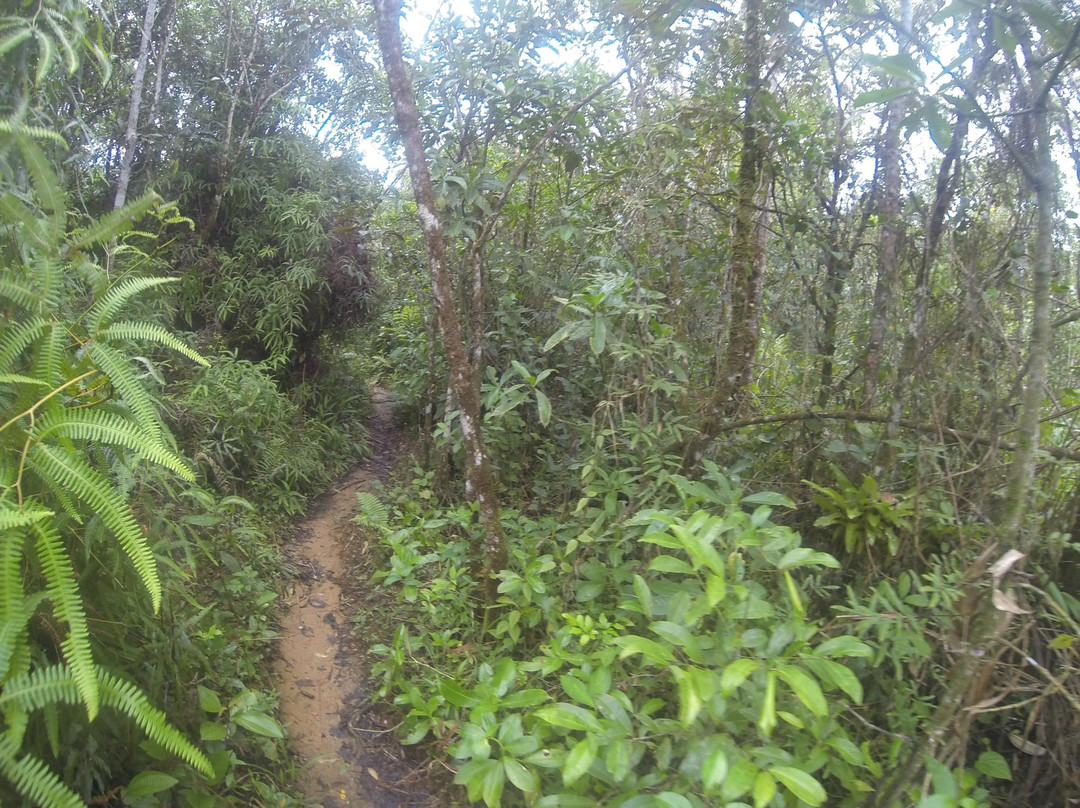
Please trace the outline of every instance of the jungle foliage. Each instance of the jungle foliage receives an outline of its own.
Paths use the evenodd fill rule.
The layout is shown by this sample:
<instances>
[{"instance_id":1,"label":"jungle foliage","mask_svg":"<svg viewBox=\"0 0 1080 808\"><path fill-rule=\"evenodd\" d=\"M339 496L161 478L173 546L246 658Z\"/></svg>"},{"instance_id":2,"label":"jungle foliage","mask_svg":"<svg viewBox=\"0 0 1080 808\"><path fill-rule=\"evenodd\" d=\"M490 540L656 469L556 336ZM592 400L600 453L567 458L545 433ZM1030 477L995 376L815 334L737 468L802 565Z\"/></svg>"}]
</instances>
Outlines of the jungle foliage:
<instances>
[{"instance_id":1,"label":"jungle foliage","mask_svg":"<svg viewBox=\"0 0 1080 808\"><path fill-rule=\"evenodd\" d=\"M366 454L367 384L394 387L417 450L382 496L360 495L356 524L378 550L372 611L355 617L372 647L371 678L401 712L400 740L452 768L460 800L488 805L780 808L808 805L933 808L1069 804L1080 797L1080 611L1077 342L1080 12L1070 2L613 2L478 0L441 7L422 41L400 40L398 2L231 0L222 3L25 1L7 5L0 22L0 803L47 806L300 805L270 672L279 596L290 572L280 544L309 497ZM392 165L382 178L355 159L359 136L379 144Z\"/></svg>"}]
</instances>

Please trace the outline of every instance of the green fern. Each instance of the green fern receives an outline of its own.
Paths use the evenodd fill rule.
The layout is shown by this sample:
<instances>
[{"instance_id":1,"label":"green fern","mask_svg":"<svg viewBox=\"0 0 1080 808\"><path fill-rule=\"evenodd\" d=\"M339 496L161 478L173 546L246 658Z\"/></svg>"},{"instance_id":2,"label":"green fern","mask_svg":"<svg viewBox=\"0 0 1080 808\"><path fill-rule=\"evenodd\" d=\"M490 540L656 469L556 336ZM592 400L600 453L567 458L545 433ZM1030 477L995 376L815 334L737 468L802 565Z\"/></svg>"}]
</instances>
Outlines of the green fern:
<instances>
[{"instance_id":1,"label":"green fern","mask_svg":"<svg viewBox=\"0 0 1080 808\"><path fill-rule=\"evenodd\" d=\"M96 335L99 339L133 340L153 342L176 351L204 367L209 367L209 362L198 353L189 347L173 334L163 327L152 323L123 321L112 324Z\"/></svg>"},{"instance_id":2,"label":"green fern","mask_svg":"<svg viewBox=\"0 0 1080 808\"><path fill-rule=\"evenodd\" d=\"M62 649L69 666L81 699L86 708L90 720L96 718L100 705L100 697L94 662L89 640L89 630L73 568L60 536L54 530L44 530L35 525L37 553L47 585L47 591L57 618L68 624L68 636L62 641Z\"/></svg>"},{"instance_id":3,"label":"green fern","mask_svg":"<svg viewBox=\"0 0 1080 808\"><path fill-rule=\"evenodd\" d=\"M44 808L85 808L85 804L79 796L65 785L56 774L52 772L44 762L30 755L18 756L19 748L7 737L0 734L0 773L12 781L20 792Z\"/></svg>"},{"instance_id":4,"label":"green fern","mask_svg":"<svg viewBox=\"0 0 1080 808\"><path fill-rule=\"evenodd\" d=\"M137 424L154 442L163 443L164 426L157 407L150 394L140 382L131 363L126 358L106 344L94 341L85 346L89 356L108 378L110 382L130 410Z\"/></svg>"},{"instance_id":5,"label":"green fern","mask_svg":"<svg viewBox=\"0 0 1080 808\"><path fill-rule=\"evenodd\" d=\"M132 277L115 284L105 294L90 310L87 314L87 318L93 325L93 329L95 333L106 327L132 298L143 291L177 282L175 278Z\"/></svg>"},{"instance_id":6,"label":"green fern","mask_svg":"<svg viewBox=\"0 0 1080 808\"><path fill-rule=\"evenodd\" d=\"M12 366L13 360L44 335L50 324L46 319L35 317L6 329L4 334L0 336L0 368L8 368ZM4 295L4 287L0 283L0 296ZM29 304L26 308L30 308Z\"/></svg>"},{"instance_id":7,"label":"green fern","mask_svg":"<svg viewBox=\"0 0 1080 808\"><path fill-rule=\"evenodd\" d=\"M180 457L159 444L151 443L137 426L117 414L95 409L82 410L63 410L45 417L36 426L32 433L36 441L42 441L53 435L80 441L91 441L116 447L121 446L136 451L150 461L168 468L187 481L195 481L195 476ZM0 512L0 527L3 523L3 512Z\"/></svg>"},{"instance_id":8,"label":"green fern","mask_svg":"<svg viewBox=\"0 0 1080 808\"><path fill-rule=\"evenodd\" d=\"M134 721L149 739L202 773L213 776L213 769L206 757L177 730L170 725L164 713L151 705L145 695L136 684L123 680L108 672L98 669L96 683L100 690L102 706L117 710ZM66 665L53 665L22 676L7 683L0 697L0 709L6 710L13 705L28 713L44 709L51 704L78 704L81 699L77 682L71 670Z\"/></svg>"},{"instance_id":9,"label":"green fern","mask_svg":"<svg viewBox=\"0 0 1080 808\"><path fill-rule=\"evenodd\" d=\"M127 503L105 478L73 451L40 443L32 448L27 458L27 467L52 487L66 489L75 497L87 504L116 537L131 560L143 584L150 593L155 613L160 609L161 587L156 564L148 542L136 522Z\"/></svg>"},{"instance_id":10,"label":"green fern","mask_svg":"<svg viewBox=\"0 0 1080 808\"><path fill-rule=\"evenodd\" d=\"M356 494L359 510L358 514L354 519L357 523L374 527L383 527L389 522L389 508L372 493L360 491Z\"/></svg>"},{"instance_id":11,"label":"green fern","mask_svg":"<svg viewBox=\"0 0 1080 808\"><path fill-rule=\"evenodd\" d=\"M87 227L74 231L65 246L68 252L84 250L94 246L106 244L132 228L134 221L141 218L161 202L161 197L154 192L147 192L136 199L105 215Z\"/></svg>"}]
</instances>

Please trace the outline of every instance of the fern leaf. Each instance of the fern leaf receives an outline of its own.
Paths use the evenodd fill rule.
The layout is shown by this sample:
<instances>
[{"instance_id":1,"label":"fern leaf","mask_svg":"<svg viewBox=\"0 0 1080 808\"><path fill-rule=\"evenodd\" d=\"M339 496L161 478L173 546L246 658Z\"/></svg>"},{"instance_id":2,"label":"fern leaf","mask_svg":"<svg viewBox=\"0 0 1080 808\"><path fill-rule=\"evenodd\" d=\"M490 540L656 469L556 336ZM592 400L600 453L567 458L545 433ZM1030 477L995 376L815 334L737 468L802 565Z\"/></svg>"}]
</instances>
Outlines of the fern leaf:
<instances>
[{"instance_id":1,"label":"fern leaf","mask_svg":"<svg viewBox=\"0 0 1080 808\"><path fill-rule=\"evenodd\" d=\"M0 120L0 133L8 135L23 135L38 140L49 140L67 149L68 145L61 135L46 128L38 126L30 126L16 122L10 118Z\"/></svg>"},{"instance_id":2,"label":"fern leaf","mask_svg":"<svg viewBox=\"0 0 1080 808\"><path fill-rule=\"evenodd\" d=\"M68 380L64 372L63 363L66 353L64 349L67 338L67 331L58 323L50 323L46 328L43 336L39 341L36 348L31 374L35 377L57 386Z\"/></svg>"},{"instance_id":3,"label":"fern leaf","mask_svg":"<svg viewBox=\"0 0 1080 808\"><path fill-rule=\"evenodd\" d=\"M51 751L54 758L59 758L60 754L59 713L55 704L48 704L43 709L43 715Z\"/></svg>"},{"instance_id":4,"label":"fern leaf","mask_svg":"<svg viewBox=\"0 0 1080 808\"><path fill-rule=\"evenodd\" d=\"M0 683L6 678L11 657L14 652L16 640L26 623L20 619L23 613L23 591L21 566L25 532L4 528L4 540L0 545ZM10 511L0 511L0 516Z\"/></svg>"},{"instance_id":5,"label":"fern leaf","mask_svg":"<svg viewBox=\"0 0 1080 808\"><path fill-rule=\"evenodd\" d=\"M98 341L93 341L87 344L87 351L96 364L106 375L125 403L130 409L136 421L154 441L162 443L163 427L158 410L151 396L139 381L132 366L125 358L108 346Z\"/></svg>"},{"instance_id":6,"label":"fern leaf","mask_svg":"<svg viewBox=\"0 0 1080 808\"><path fill-rule=\"evenodd\" d=\"M375 527L385 526L389 519L389 508L375 496L368 492L358 492L356 496L359 508L359 512L355 518L358 523L365 524Z\"/></svg>"},{"instance_id":7,"label":"fern leaf","mask_svg":"<svg viewBox=\"0 0 1080 808\"><path fill-rule=\"evenodd\" d=\"M142 454L146 459L170 469L187 481L195 481L194 475L181 458L158 443L148 439L144 431L130 421L116 414L98 409L66 410L46 416L38 424L33 433L37 440L42 441L51 434L81 441L89 441L131 449ZM0 527L5 513L0 511Z\"/></svg>"},{"instance_id":8,"label":"fern leaf","mask_svg":"<svg viewBox=\"0 0 1080 808\"><path fill-rule=\"evenodd\" d=\"M27 205L19 200L10 192L0 196L0 221L4 221L14 224L21 224L23 228L22 233L28 235L30 243L38 249L47 252L55 248L40 225L42 224Z\"/></svg>"},{"instance_id":9,"label":"fern leaf","mask_svg":"<svg viewBox=\"0 0 1080 808\"><path fill-rule=\"evenodd\" d=\"M69 668L62 664L55 664L23 674L6 683L3 691L0 695L0 707L6 709L11 705L15 705L28 712L39 710L50 704L78 704L80 700L79 692ZM100 668L98 674L100 679Z\"/></svg>"},{"instance_id":10,"label":"fern leaf","mask_svg":"<svg viewBox=\"0 0 1080 808\"><path fill-rule=\"evenodd\" d=\"M115 323L96 335L98 339L126 339L153 342L172 349L194 361L204 367L210 367L210 362L192 349L166 328L153 323L124 321Z\"/></svg>"},{"instance_id":11,"label":"fern leaf","mask_svg":"<svg viewBox=\"0 0 1080 808\"><path fill-rule=\"evenodd\" d=\"M47 383L41 380L18 374L4 373L0 373L0 383L18 384L23 385L32 386L49 387Z\"/></svg>"},{"instance_id":12,"label":"fern leaf","mask_svg":"<svg viewBox=\"0 0 1080 808\"><path fill-rule=\"evenodd\" d=\"M44 335L50 323L42 318L36 317L13 326L6 327L5 332L0 337L0 368L10 368L15 358L19 356L36 340ZM4 295L5 289L0 284L0 296Z\"/></svg>"},{"instance_id":13,"label":"fern leaf","mask_svg":"<svg viewBox=\"0 0 1080 808\"><path fill-rule=\"evenodd\" d=\"M82 250L95 245L106 243L131 229L134 221L139 219L160 202L162 198L153 192L148 192L119 208L104 215L87 227L73 232L67 243L68 249L74 251Z\"/></svg>"},{"instance_id":14,"label":"fern leaf","mask_svg":"<svg viewBox=\"0 0 1080 808\"><path fill-rule=\"evenodd\" d=\"M0 625L0 682L13 677L14 673L21 670L21 666L12 662L17 660L28 651L29 622L47 596L47 592L41 592L21 600L18 610L4 620Z\"/></svg>"},{"instance_id":15,"label":"fern leaf","mask_svg":"<svg viewBox=\"0 0 1080 808\"><path fill-rule=\"evenodd\" d=\"M63 449L38 443L31 450L27 458L27 467L54 489L63 489L84 502L98 515L109 530L113 533L132 562L139 576L151 597L155 614L160 609L161 586L156 563L147 540L134 519L127 503L106 479L75 453Z\"/></svg>"},{"instance_id":16,"label":"fern leaf","mask_svg":"<svg viewBox=\"0 0 1080 808\"><path fill-rule=\"evenodd\" d=\"M79 60L76 51L53 15L45 14L44 16L46 21L52 29L57 40L59 42L64 55L68 75L74 75L78 67Z\"/></svg>"},{"instance_id":17,"label":"fern leaf","mask_svg":"<svg viewBox=\"0 0 1080 808\"><path fill-rule=\"evenodd\" d=\"M106 672L101 672L101 684L104 703L119 710L134 720L151 740L206 775L213 776L213 768L205 756L168 722L164 713L151 705L145 694L133 683L125 682Z\"/></svg>"},{"instance_id":18,"label":"fern leaf","mask_svg":"<svg viewBox=\"0 0 1080 808\"><path fill-rule=\"evenodd\" d=\"M169 723L164 713L153 706L139 687L99 668L97 674L103 706L115 709L132 719L151 740L205 774L212 775L213 770L206 757ZM26 711L40 710L51 704L78 704L79 695L72 672L65 665L53 665L21 676L8 683L0 695L0 708L15 705Z\"/></svg>"},{"instance_id":19,"label":"fern leaf","mask_svg":"<svg viewBox=\"0 0 1080 808\"><path fill-rule=\"evenodd\" d=\"M0 735L0 772L14 784L18 792L43 808L85 808L85 804L79 796L65 785L55 773L42 761L30 755L18 756L19 750L7 736Z\"/></svg>"},{"instance_id":20,"label":"fern leaf","mask_svg":"<svg viewBox=\"0 0 1080 808\"><path fill-rule=\"evenodd\" d=\"M27 526L44 520L55 515L53 511L29 506L17 507L8 498L0 498L0 531L6 532L14 528ZM3 559L11 547L15 546L17 542L14 536L5 536L3 543L0 547L0 570L3 570Z\"/></svg>"},{"instance_id":21,"label":"fern leaf","mask_svg":"<svg viewBox=\"0 0 1080 808\"><path fill-rule=\"evenodd\" d=\"M46 78L52 66L55 56L55 45L51 37L39 29L34 29L35 37L38 43L38 63L34 82L35 86L40 86Z\"/></svg>"},{"instance_id":22,"label":"fern leaf","mask_svg":"<svg viewBox=\"0 0 1080 808\"><path fill-rule=\"evenodd\" d=\"M132 277L118 283L111 287L90 310L87 315L87 320L93 324L93 330L95 334L108 325L120 311L126 303L139 293L149 289L173 283L179 280L174 278Z\"/></svg>"},{"instance_id":23,"label":"fern leaf","mask_svg":"<svg viewBox=\"0 0 1080 808\"><path fill-rule=\"evenodd\" d=\"M41 148L28 137L20 134L16 139L21 154L32 181L34 191L42 210L49 214L63 214L66 208L66 202L55 173ZM63 221L53 223L57 228Z\"/></svg>"},{"instance_id":24,"label":"fern leaf","mask_svg":"<svg viewBox=\"0 0 1080 808\"><path fill-rule=\"evenodd\" d=\"M91 721L96 717L100 706L100 691L96 675L96 669L89 641L89 632L81 597L69 556L58 533L53 530L35 526L37 553L47 585L47 591L57 617L68 624L69 632L61 645L83 704Z\"/></svg>"},{"instance_id":25,"label":"fern leaf","mask_svg":"<svg viewBox=\"0 0 1080 808\"><path fill-rule=\"evenodd\" d=\"M41 297L31 289L6 279L0 279L0 298L9 300L21 309L29 311L35 311L40 309Z\"/></svg>"}]
</instances>

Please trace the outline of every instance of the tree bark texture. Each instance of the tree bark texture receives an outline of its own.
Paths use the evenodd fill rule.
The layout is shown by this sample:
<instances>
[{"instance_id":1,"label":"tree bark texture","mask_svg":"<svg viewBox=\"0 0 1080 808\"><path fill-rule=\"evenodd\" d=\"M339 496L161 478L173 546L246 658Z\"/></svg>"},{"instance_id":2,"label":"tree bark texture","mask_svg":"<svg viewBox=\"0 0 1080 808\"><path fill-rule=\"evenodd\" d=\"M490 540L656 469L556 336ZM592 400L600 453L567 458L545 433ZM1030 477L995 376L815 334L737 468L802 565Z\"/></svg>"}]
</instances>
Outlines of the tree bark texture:
<instances>
[{"instance_id":1,"label":"tree bark texture","mask_svg":"<svg viewBox=\"0 0 1080 808\"><path fill-rule=\"evenodd\" d=\"M742 124L742 140L737 178L737 199L732 241L729 280L731 312L727 339L718 363L716 383L704 416L699 439L690 442L684 455L684 467L696 466L718 428L727 419L737 414L744 405L760 338L761 308L768 231L764 206L769 176L766 166L767 141L761 129L761 96L766 52L763 0L747 0L745 10L745 97Z\"/></svg>"},{"instance_id":2,"label":"tree bark texture","mask_svg":"<svg viewBox=\"0 0 1080 808\"><path fill-rule=\"evenodd\" d=\"M472 380L454 300L445 247L443 229L436 212L436 205L421 130L421 122L411 81L404 62L399 24L400 0L374 0L378 38L387 76L396 121L404 148L428 255L433 298L438 326L448 364L451 385L460 405L460 420L465 449L466 491L477 506L479 520L485 536L485 572L492 576L507 565L507 552L493 476L481 433L480 395ZM493 600L495 580L490 580L488 593L489 601Z\"/></svg>"},{"instance_id":3,"label":"tree bark texture","mask_svg":"<svg viewBox=\"0 0 1080 808\"><path fill-rule=\"evenodd\" d=\"M121 160L116 192L114 199L114 209L122 207L126 202L138 132L138 124L141 106L143 86L149 57L149 52L154 22L157 15L158 0L148 0L141 31L140 45L132 85L124 139L124 148Z\"/></svg>"}]
</instances>

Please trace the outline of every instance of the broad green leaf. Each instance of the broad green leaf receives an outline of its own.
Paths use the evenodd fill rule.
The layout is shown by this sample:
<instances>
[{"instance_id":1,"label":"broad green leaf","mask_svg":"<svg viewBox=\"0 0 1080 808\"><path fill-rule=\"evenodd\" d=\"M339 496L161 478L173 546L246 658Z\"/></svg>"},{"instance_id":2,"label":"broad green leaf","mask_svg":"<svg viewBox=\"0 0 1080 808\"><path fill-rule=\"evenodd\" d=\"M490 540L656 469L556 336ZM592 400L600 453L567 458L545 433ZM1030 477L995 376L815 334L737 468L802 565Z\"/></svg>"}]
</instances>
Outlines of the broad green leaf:
<instances>
[{"instance_id":1,"label":"broad green leaf","mask_svg":"<svg viewBox=\"0 0 1080 808\"><path fill-rule=\"evenodd\" d=\"M869 645L850 635L842 635L825 641L815 648L815 653L821 656L832 657L855 657L872 658L874 654L873 650Z\"/></svg>"},{"instance_id":2,"label":"broad green leaf","mask_svg":"<svg viewBox=\"0 0 1080 808\"><path fill-rule=\"evenodd\" d=\"M997 779L1008 780L1012 780L1011 770L1006 760L1001 754L991 750L985 750L980 755L975 764L975 769L986 776Z\"/></svg>"},{"instance_id":3,"label":"broad green leaf","mask_svg":"<svg viewBox=\"0 0 1080 808\"><path fill-rule=\"evenodd\" d=\"M281 726L273 717L261 712L249 711L234 716L234 721L240 726L258 735L280 739L284 739L284 732Z\"/></svg>"},{"instance_id":4,"label":"broad green leaf","mask_svg":"<svg viewBox=\"0 0 1080 808\"><path fill-rule=\"evenodd\" d=\"M770 773L795 795L799 799L812 806L821 805L826 799L827 795L821 784L811 775L799 769L785 766L778 766L770 769Z\"/></svg>"},{"instance_id":5,"label":"broad green leaf","mask_svg":"<svg viewBox=\"0 0 1080 808\"><path fill-rule=\"evenodd\" d=\"M694 574L694 569L689 563L682 559L668 555L660 555L653 559L649 565L649 570L663 572L679 574Z\"/></svg>"},{"instance_id":6,"label":"broad green leaf","mask_svg":"<svg viewBox=\"0 0 1080 808\"><path fill-rule=\"evenodd\" d=\"M721 676L720 683L721 694L727 699L740 686L759 665L758 661L748 658L744 658L733 661L726 666Z\"/></svg>"},{"instance_id":7,"label":"broad green leaf","mask_svg":"<svg viewBox=\"0 0 1080 808\"><path fill-rule=\"evenodd\" d=\"M707 792L722 784L727 776L729 769L727 757L723 750L715 748L705 759L702 769L702 776L704 787Z\"/></svg>"},{"instance_id":8,"label":"broad green leaf","mask_svg":"<svg viewBox=\"0 0 1080 808\"><path fill-rule=\"evenodd\" d=\"M908 87L892 86L862 93L854 100L854 107L858 108L864 106L875 104L886 103L897 98L907 95L912 92L912 88Z\"/></svg>"},{"instance_id":9,"label":"broad green leaf","mask_svg":"<svg viewBox=\"0 0 1080 808\"><path fill-rule=\"evenodd\" d=\"M606 343L607 333L607 321L602 317L597 316L593 318L592 331L589 342L591 351L594 355L599 356L603 351Z\"/></svg>"},{"instance_id":10,"label":"broad green leaf","mask_svg":"<svg viewBox=\"0 0 1080 808\"><path fill-rule=\"evenodd\" d=\"M776 781L768 771L760 771L755 778L753 789L754 808L765 808L772 800L776 793L777 789Z\"/></svg>"},{"instance_id":11,"label":"broad green leaf","mask_svg":"<svg viewBox=\"0 0 1080 808\"><path fill-rule=\"evenodd\" d=\"M601 728L597 719L593 713L576 705L565 703L558 703L535 710L532 716L552 725L572 730L600 732Z\"/></svg>"},{"instance_id":12,"label":"broad green leaf","mask_svg":"<svg viewBox=\"0 0 1080 808\"><path fill-rule=\"evenodd\" d=\"M819 685L808 673L790 665L776 665L776 673L792 690L796 696L810 711L819 716L824 716L828 714L828 705Z\"/></svg>"},{"instance_id":13,"label":"broad green leaf","mask_svg":"<svg viewBox=\"0 0 1080 808\"><path fill-rule=\"evenodd\" d=\"M569 697L575 701L585 704L591 707L595 706L593 696L587 684L579 679L569 675L561 675L560 679L563 689Z\"/></svg>"},{"instance_id":14,"label":"broad green leaf","mask_svg":"<svg viewBox=\"0 0 1080 808\"><path fill-rule=\"evenodd\" d=\"M147 770L135 775L124 790L124 799L130 799L149 796L169 789L178 782L177 778L162 772Z\"/></svg>"},{"instance_id":15,"label":"broad green leaf","mask_svg":"<svg viewBox=\"0 0 1080 808\"><path fill-rule=\"evenodd\" d=\"M758 727L766 737L770 736L777 723L776 696L776 671L769 671L766 680L766 689L757 723Z\"/></svg>"},{"instance_id":16,"label":"broad green leaf","mask_svg":"<svg viewBox=\"0 0 1080 808\"><path fill-rule=\"evenodd\" d=\"M479 697L471 690L467 690L463 688L455 681L451 679L443 679L440 683L439 688L439 692L447 702L455 706L462 707L475 707L479 702Z\"/></svg>"},{"instance_id":17,"label":"broad green leaf","mask_svg":"<svg viewBox=\"0 0 1080 808\"><path fill-rule=\"evenodd\" d=\"M731 768L721 787L720 797L723 802L729 802L737 799L751 790L759 770L754 764L747 760L739 760Z\"/></svg>"},{"instance_id":18,"label":"broad green leaf","mask_svg":"<svg viewBox=\"0 0 1080 808\"><path fill-rule=\"evenodd\" d=\"M540 780L536 772L510 757L505 757L502 762L507 777L514 786L524 792L537 792L540 787Z\"/></svg>"},{"instance_id":19,"label":"broad green leaf","mask_svg":"<svg viewBox=\"0 0 1080 808\"><path fill-rule=\"evenodd\" d=\"M649 639L635 635L627 635L621 637L617 637L612 641L623 649L618 656L622 659L640 653L652 662L663 665L673 661L674 656L671 650L667 647Z\"/></svg>"},{"instance_id":20,"label":"broad green leaf","mask_svg":"<svg viewBox=\"0 0 1080 808\"><path fill-rule=\"evenodd\" d=\"M741 504L763 505L783 507L793 509L797 506L790 498L777 492L769 491L763 491L741 498Z\"/></svg>"},{"instance_id":21,"label":"broad green leaf","mask_svg":"<svg viewBox=\"0 0 1080 808\"><path fill-rule=\"evenodd\" d=\"M482 782L482 797L488 808L495 808L499 805L504 787L506 776L504 767L497 761L487 761L493 764L488 767Z\"/></svg>"},{"instance_id":22,"label":"broad green leaf","mask_svg":"<svg viewBox=\"0 0 1080 808\"><path fill-rule=\"evenodd\" d=\"M562 776L564 785L569 786L585 774L595 761L599 745L596 736L590 733L582 739L570 750L562 769Z\"/></svg>"},{"instance_id":23,"label":"broad green leaf","mask_svg":"<svg viewBox=\"0 0 1080 808\"><path fill-rule=\"evenodd\" d=\"M552 412L552 408L549 398L544 393L539 390L534 390L537 403L538 412L538 416L541 423L545 427L549 424Z\"/></svg>"},{"instance_id":24,"label":"broad green leaf","mask_svg":"<svg viewBox=\"0 0 1080 808\"><path fill-rule=\"evenodd\" d=\"M656 794L654 798L654 804L668 808L692 808L692 804L684 795L671 791L664 791Z\"/></svg>"},{"instance_id":25,"label":"broad green leaf","mask_svg":"<svg viewBox=\"0 0 1080 808\"><path fill-rule=\"evenodd\" d=\"M634 574L633 581L634 589L644 614L648 619L652 619L654 607L652 593L645 579L640 574Z\"/></svg>"},{"instance_id":26,"label":"broad green leaf","mask_svg":"<svg viewBox=\"0 0 1080 808\"><path fill-rule=\"evenodd\" d=\"M200 739L204 741L218 741L225 740L226 736L226 728L214 722L203 722L200 726Z\"/></svg>"}]
</instances>

